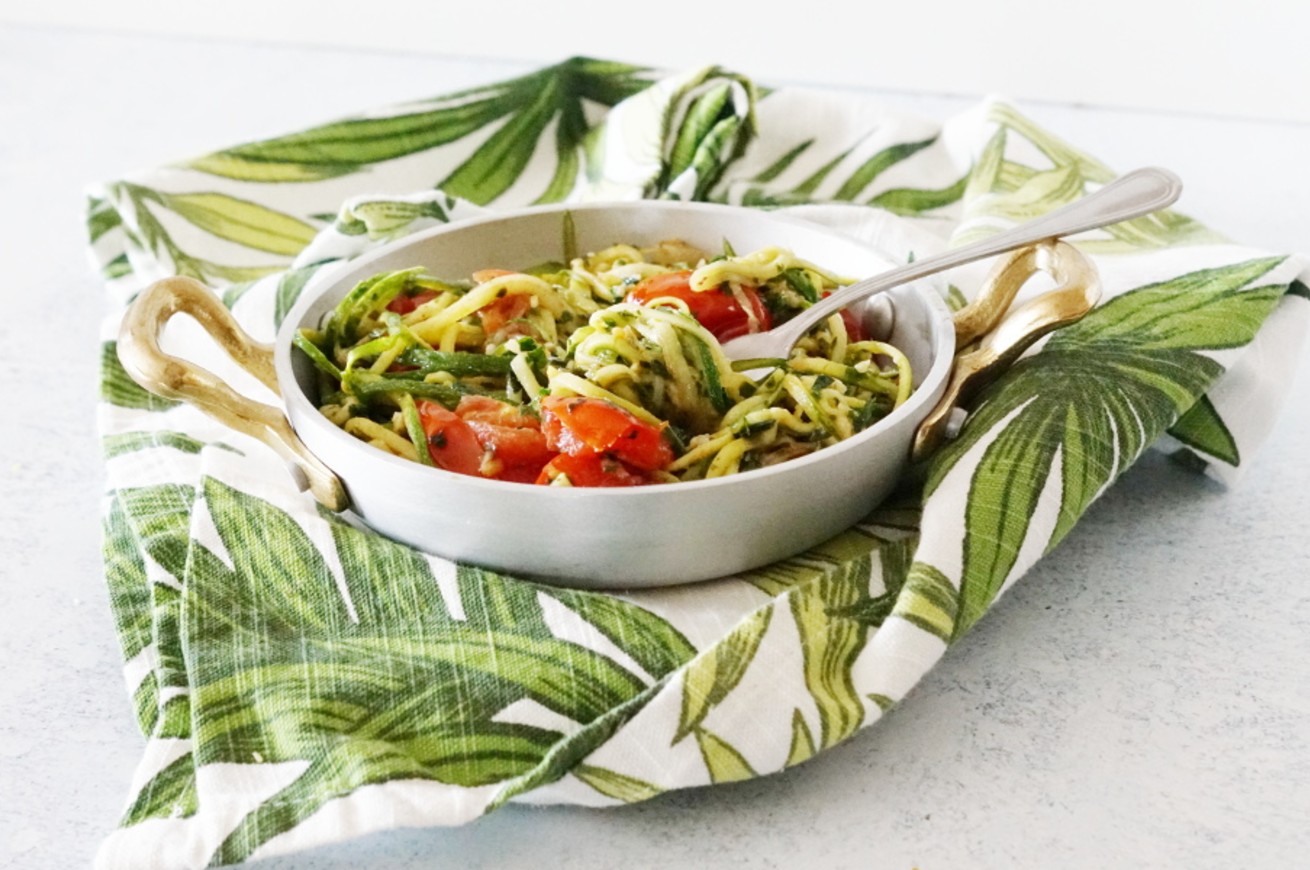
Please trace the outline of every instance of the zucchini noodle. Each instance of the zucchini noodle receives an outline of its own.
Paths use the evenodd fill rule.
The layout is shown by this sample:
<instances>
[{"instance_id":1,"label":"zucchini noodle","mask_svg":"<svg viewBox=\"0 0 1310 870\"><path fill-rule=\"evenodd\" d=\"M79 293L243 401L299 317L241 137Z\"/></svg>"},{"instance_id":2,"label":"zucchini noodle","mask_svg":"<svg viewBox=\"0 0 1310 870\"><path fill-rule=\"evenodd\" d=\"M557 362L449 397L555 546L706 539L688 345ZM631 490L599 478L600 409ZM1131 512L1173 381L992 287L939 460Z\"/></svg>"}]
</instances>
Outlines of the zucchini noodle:
<instances>
[{"instance_id":1,"label":"zucchini noodle","mask_svg":"<svg viewBox=\"0 0 1310 870\"><path fill-rule=\"evenodd\" d=\"M404 458L418 461L417 451L414 444L394 431L366 417L352 417L346 421L343 427L346 431L385 451Z\"/></svg>"},{"instance_id":2,"label":"zucchini noodle","mask_svg":"<svg viewBox=\"0 0 1310 870\"><path fill-rule=\"evenodd\" d=\"M904 352L877 337L863 336L854 320L835 314L804 336L786 360L752 361L754 375L735 370L719 340L779 324L850 281L776 246L738 255L713 256L673 239L648 248L618 243L595 253L517 271L486 269L461 282L432 276L417 268L373 276L352 290L318 329L303 329L295 342L320 371L319 407L326 417L350 434L396 456L432 464L425 427L434 402L450 413L468 396L505 401L520 425L539 428L546 397L576 397L606 401L662 433L673 458L661 467L639 469L646 482L684 481L733 475L802 456L856 435L905 402L912 391L912 371ZM501 467L489 447L483 468ZM570 486L567 474L549 482Z\"/></svg>"}]
</instances>

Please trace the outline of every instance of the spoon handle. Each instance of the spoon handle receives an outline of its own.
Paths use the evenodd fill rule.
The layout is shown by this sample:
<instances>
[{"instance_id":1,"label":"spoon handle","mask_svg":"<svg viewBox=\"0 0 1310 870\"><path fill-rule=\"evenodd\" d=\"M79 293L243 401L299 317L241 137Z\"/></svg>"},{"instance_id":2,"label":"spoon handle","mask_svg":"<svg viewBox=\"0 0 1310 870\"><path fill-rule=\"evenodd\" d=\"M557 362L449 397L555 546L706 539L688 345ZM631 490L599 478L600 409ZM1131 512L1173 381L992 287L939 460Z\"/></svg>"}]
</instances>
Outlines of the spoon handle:
<instances>
[{"instance_id":1,"label":"spoon handle","mask_svg":"<svg viewBox=\"0 0 1310 870\"><path fill-rule=\"evenodd\" d=\"M1049 239L1054 239L1145 215L1172 204L1181 193L1181 181L1174 173L1161 168L1143 168L1126 174L1095 192L1059 209L977 242L892 269L838 290L776 329L735 339L725 344L725 353L732 359L751 357L784 357L797 340L819 322L862 298L941 271Z\"/></svg>"}]
</instances>

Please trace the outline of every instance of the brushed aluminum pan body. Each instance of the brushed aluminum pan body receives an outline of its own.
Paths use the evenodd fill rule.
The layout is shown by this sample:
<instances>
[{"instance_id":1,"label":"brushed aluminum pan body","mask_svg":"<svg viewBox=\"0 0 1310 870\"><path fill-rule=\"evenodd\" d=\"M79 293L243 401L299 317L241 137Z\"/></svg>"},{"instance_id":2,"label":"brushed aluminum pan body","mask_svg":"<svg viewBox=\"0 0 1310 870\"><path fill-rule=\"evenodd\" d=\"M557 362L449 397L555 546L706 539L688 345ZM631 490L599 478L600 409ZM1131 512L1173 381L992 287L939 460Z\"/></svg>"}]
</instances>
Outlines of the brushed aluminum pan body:
<instances>
[{"instance_id":1,"label":"brushed aluminum pan body","mask_svg":"<svg viewBox=\"0 0 1310 870\"><path fill-rule=\"evenodd\" d=\"M838 274L861 278L893 265L870 246L810 223L767 212L706 203L642 202L537 208L439 227L404 239L360 259L346 272L311 290L289 313L275 341L275 365L288 417L300 438L345 484L355 517L386 536L448 558L578 587L635 588L669 585L734 574L795 554L851 526L885 498L905 470L915 430L944 392L954 355L954 331L949 310L933 290L915 285L893 289L895 324L889 339L911 358L917 390L902 407L855 437L797 460L720 479L629 488L594 489L521 485L460 475L399 459L355 439L323 417L309 397L316 377L311 365L290 343L296 330L315 326L357 282L377 272L420 266L439 277L457 279L483 268L522 268L561 257L564 212L572 213L578 252L597 251L619 242L646 245L677 237L712 253L727 241L740 253L777 245Z\"/></svg>"}]
</instances>

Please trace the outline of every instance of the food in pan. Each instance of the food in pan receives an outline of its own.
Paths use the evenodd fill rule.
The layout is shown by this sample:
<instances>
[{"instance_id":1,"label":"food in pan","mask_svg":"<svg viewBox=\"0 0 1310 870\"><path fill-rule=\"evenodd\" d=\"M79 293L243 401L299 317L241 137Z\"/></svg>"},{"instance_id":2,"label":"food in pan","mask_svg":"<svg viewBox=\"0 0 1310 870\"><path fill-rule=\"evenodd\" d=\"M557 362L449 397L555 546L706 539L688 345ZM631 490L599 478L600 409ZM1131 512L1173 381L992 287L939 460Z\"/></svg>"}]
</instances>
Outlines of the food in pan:
<instances>
[{"instance_id":1,"label":"food in pan","mask_svg":"<svg viewBox=\"0 0 1310 870\"><path fill-rule=\"evenodd\" d=\"M696 480L734 474L800 457L856 435L904 402L912 390L909 362L897 348L865 334L861 323L847 311L827 319L799 342L788 359L728 361L719 342L773 327L848 282L780 247L710 256L677 240L644 249L622 243L591 254L517 271L489 268L457 281L432 276L420 268L378 274L358 284L316 329L300 330L294 341L320 371L319 408L348 433L395 455L462 474L522 483L562 486L623 486Z\"/></svg>"}]
</instances>

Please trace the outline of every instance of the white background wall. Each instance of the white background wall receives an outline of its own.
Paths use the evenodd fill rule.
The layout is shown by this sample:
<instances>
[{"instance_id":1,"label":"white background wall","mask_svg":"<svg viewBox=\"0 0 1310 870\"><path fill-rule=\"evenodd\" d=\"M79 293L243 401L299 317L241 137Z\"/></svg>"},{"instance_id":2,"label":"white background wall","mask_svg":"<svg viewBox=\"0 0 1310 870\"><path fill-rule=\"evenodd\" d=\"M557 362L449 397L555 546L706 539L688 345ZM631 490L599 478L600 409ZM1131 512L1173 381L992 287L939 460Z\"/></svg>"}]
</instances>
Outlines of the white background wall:
<instances>
[{"instance_id":1,"label":"white background wall","mask_svg":"<svg viewBox=\"0 0 1310 870\"><path fill-rule=\"evenodd\" d=\"M183 0L0 0L0 22L330 45L496 59L549 62L575 53L677 69L714 61L769 83L803 83L965 95L997 93L1014 98L1310 123L1310 0L990 0L761 0L717 4L709 0L554 0L350 0L229 0L202 3Z\"/></svg>"}]
</instances>

